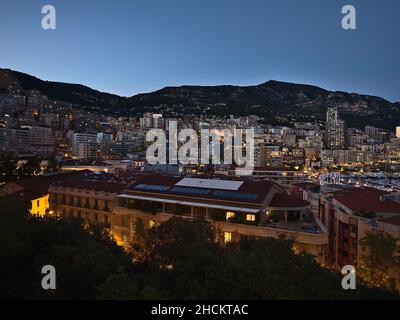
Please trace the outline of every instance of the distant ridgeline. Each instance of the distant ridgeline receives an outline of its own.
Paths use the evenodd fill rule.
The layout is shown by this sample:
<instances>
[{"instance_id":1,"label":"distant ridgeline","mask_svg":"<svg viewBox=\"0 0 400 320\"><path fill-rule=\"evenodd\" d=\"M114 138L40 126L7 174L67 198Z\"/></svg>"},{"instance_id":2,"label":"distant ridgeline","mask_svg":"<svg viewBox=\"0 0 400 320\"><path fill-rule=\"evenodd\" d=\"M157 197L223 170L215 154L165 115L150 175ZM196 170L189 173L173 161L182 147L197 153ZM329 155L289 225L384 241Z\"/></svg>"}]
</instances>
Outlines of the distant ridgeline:
<instances>
[{"instance_id":1,"label":"distant ridgeline","mask_svg":"<svg viewBox=\"0 0 400 320\"><path fill-rule=\"evenodd\" d=\"M191 86L167 87L154 92L125 97L97 91L83 85L44 81L30 75L6 69L0 69L0 93L33 90L37 90L52 100L57 100L71 103L80 107L112 116L136 116L148 111L156 111L162 113L167 117L175 117L183 114L192 115L201 115L240 116L253 114L266 118L266 122L272 124L289 125L295 122L305 122L324 121L327 107L337 107L343 119L352 127L364 128L365 124L392 130L399 125L400 113L400 102L392 103L380 97L341 92L333 92L314 86L273 81L269 81L259 85L242 87L225 85L221 86Z\"/></svg>"}]
</instances>

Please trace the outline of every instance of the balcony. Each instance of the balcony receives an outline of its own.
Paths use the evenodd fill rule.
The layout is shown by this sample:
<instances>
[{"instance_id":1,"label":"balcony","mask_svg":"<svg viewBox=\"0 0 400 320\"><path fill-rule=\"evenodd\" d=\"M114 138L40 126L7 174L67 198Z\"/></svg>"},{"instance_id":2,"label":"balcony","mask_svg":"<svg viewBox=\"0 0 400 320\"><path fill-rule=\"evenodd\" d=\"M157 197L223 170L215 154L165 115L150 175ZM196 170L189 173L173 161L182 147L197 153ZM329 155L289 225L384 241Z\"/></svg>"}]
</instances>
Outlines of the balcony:
<instances>
[{"instance_id":1,"label":"balcony","mask_svg":"<svg viewBox=\"0 0 400 320\"><path fill-rule=\"evenodd\" d=\"M292 230L288 230L283 228L275 227L254 226L243 224L238 224L229 222L213 221L213 224L219 229L224 232L228 232L237 233L248 236L263 237L267 237L279 239L283 239L292 240L296 242L308 244L320 245L324 245L328 243L328 235L325 233L315 234L317 233L310 233L303 231Z\"/></svg>"},{"instance_id":2,"label":"balcony","mask_svg":"<svg viewBox=\"0 0 400 320\"><path fill-rule=\"evenodd\" d=\"M300 228L296 229L290 229L286 226L278 224L274 226L255 226L250 224L246 224L229 222L212 220L208 218L207 220L211 222L218 229L223 232L235 232L245 236L264 237L292 240L299 243L318 245L324 245L328 244L328 235L324 230L320 230L320 233L316 233L315 231L309 232L306 230ZM137 209L131 209L124 207L116 206L114 212L117 214L131 214L138 218L148 218L149 214ZM161 222L166 221L172 217L177 216L176 214L158 212L151 218ZM178 215L183 218L192 218L191 216L185 215ZM120 226L114 226L118 228ZM121 225L120 228L124 228Z\"/></svg>"}]
</instances>

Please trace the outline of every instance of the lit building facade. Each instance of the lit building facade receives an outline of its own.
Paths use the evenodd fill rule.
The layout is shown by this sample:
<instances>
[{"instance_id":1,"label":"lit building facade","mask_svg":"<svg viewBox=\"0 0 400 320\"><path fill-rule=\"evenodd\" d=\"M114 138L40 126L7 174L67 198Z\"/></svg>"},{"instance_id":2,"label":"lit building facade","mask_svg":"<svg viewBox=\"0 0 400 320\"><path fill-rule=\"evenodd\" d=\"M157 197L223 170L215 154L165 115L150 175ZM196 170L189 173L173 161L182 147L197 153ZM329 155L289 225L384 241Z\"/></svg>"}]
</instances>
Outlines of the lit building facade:
<instances>
[{"instance_id":1,"label":"lit building facade","mask_svg":"<svg viewBox=\"0 0 400 320\"><path fill-rule=\"evenodd\" d=\"M256 180L265 180L265 179L276 182L280 184L289 184L302 182L309 179L307 173L303 171L298 168L298 170L288 168L271 166L267 166L263 167L254 167L254 169L250 171L246 169L242 169L240 168L228 170L227 172L221 171L216 173L224 173L230 176L250 176Z\"/></svg>"},{"instance_id":2,"label":"lit building facade","mask_svg":"<svg viewBox=\"0 0 400 320\"><path fill-rule=\"evenodd\" d=\"M100 148L97 141L97 134L93 133L74 133L72 137L72 152L75 158L80 159L97 158L100 153Z\"/></svg>"},{"instance_id":3,"label":"lit building facade","mask_svg":"<svg viewBox=\"0 0 400 320\"><path fill-rule=\"evenodd\" d=\"M376 233L387 233L398 239L400 236L400 203L398 199L391 198L395 195L374 188L364 187L358 188L354 187L320 195L318 218L324 225L329 235L329 244L326 251L326 264L334 268L339 269L346 265L352 265L356 266L362 263L363 249L360 244L360 240L369 232Z\"/></svg>"},{"instance_id":4,"label":"lit building facade","mask_svg":"<svg viewBox=\"0 0 400 320\"><path fill-rule=\"evenodd\" d=\"M111 224L112 214L115 204L116 195L126 188L126 184L112 181L96 180L90 177L81 177L52 184L49 188L50 197L49 200L51 213L63 217L74 217L81 218L89 222L103 224L106 228L110 228Z\"/></svg>"},{"instance_id":5,"label":"lit building facade","mask_svg":"<svg viewBox=\"0 0 400 320\"><path fill-rule=\"evenodd\" d=\"M40 176L18 180L4 184L2 187L1 193L12 201L15 199L24 201L28 205L30 213L34 215L42 216L50 213L49 192L49 186L58 181L69 181L67 180L89 173L86 171L78 171L74 172L66 172Z\"/></svg>"},{"instance_id":6,"label":"lit building facade","mask_svg":"<svg viewBox=\"0 0 400 320\"><path fill-rule=\"evenodd\" d=\"M242 238L250 237L261 238L266 237L293 240L295 250L299 252L303 251L314 255L319 263L324 263L325 250L328 240L324 227L310 212L309 202L289 196L274 183L265 181L254 182L248 181L235 181L210 179L183 178L160 176L144 176L125 189L123 193L117 195L117 202L114 208L111 228L114 235L119 243L127 244L134 238L136 225L140 223L149 229L175 216L188 219L201 218L208 220L215 226L218 231L219 239L225 242L238 241Z\"/></svg>"},{"instance_id":7,"label":"lit building facade","mask_svg":"<svg viewBox=\"0 0 400 320\"><path fill-rule=\"evenodd\" d=\"M325 133L325 143L327 148L332 150L337 149L346 149L346 125L344 121L339 119L338 112L337 108L328 108L327 115Z\"/></svg>"}]
</instances>

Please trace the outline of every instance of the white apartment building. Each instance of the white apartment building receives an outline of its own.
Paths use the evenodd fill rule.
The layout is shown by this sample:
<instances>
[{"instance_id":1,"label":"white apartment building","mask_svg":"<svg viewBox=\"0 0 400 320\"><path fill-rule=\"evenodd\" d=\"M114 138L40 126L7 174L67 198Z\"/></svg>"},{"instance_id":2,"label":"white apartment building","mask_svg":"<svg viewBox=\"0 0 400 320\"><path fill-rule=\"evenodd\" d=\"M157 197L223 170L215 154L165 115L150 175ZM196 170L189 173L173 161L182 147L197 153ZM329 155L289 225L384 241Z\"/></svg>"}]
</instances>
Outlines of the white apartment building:
<instances>
[{"instance_id":1,"label":"white apartment building","mask_svg":"<svg viewBox=\"0 0 400 320\"><path fill-rule=\"evenodd\" d=\"M93 133L74 133L72 136L72 153L75 158L80 159L97 158L99 151L99 145L97 142L97 134Z\"/></svg>"}]
</instances>

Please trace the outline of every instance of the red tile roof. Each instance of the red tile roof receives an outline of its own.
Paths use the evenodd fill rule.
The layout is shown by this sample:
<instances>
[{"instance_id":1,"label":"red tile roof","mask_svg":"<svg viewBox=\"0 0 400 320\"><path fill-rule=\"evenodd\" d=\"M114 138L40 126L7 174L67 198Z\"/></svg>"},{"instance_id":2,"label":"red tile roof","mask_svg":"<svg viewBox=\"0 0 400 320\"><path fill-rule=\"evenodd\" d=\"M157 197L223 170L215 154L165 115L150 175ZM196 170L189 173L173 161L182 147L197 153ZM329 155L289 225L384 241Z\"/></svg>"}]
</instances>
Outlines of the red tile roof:
<instances>
[{"instance_id":1,"label":"red tile roof","mask_svg":"<svg viewBox=\"0 0 400 320\"><path fill-rule=\"evenodd\" d=\"M290 195L288 195L285 193L275 193L269 205L271 207L291 208L298 207L305 207L309 206L309 202Z\"/></svg>"},{"instance_id":2,"label":"red tile roof","mask_svg":"<svg viewBox=\"0 0 400 320\"><path fill-rule=\"evenodd\" d=\"M387 217L389 218L380 219L379 221L390 224L395 225L400 225L400 215L396 215L398 216Z\"/></svg>"},{"instance_id":3,"label":"red tile roof","mask_svg":"<svg viewBox=\"0 0 400 320\"><path fill-rule=\"evenodd\" d=\"M101 179L92 179L89 177L80 177L82 178L77 178L64 181L54 184L54 185L63 187L74 188L85 190L90 190L107 192L112 193L121 193L126 187L128 184L114 181L109 181Z\"/></svg>"},{"instance_id":4,"label":"red tile roof","mask_svg":"<svg viewBox=\"0 0 400 320\"><path fill-rule=\"evenodd\" d=\"M293 186L306 190L312 189L320 186L319 184L311 182L298 182L300 183L296 183L292 184Z\"/></svg>"},{"instance_id":5,"label":"red tile roof","mask_svg":"<svg viewBox=\"0 0 400 320\"><path fill-rule=\"evenodd\" d=\"M400 203L392 200L381 200L382 196L389 194L390 193L377 189L368 187L364 187L358 188L354 187L345 191L335 192L334 199L353 211L358 211L358 210L378 212L387 213L400 213Z\"/></svg>"},{"instance_id":6,"label":"red tile roof","mask_svg":"<svg viewBox=\"0 0 400 320\"><path fill-rule=\"evenodd\" d=\"M29 201L45 196L48 192L49 186L54 183L60 181L71 179L91 172L88 170L79 170L81 171L64 172L27 178L10 182L12 184L18 185L22 190L15 192L14 196L18 196L23 198L24 200Z\"/></svg>"}]
</instances>

